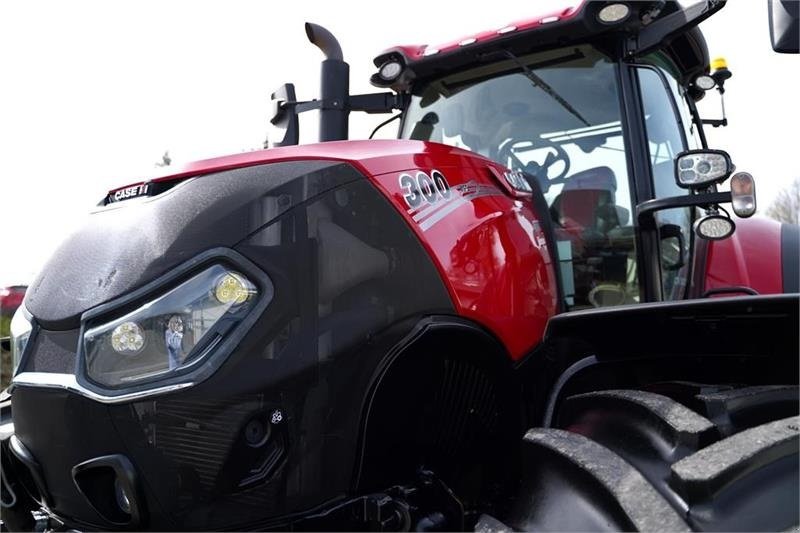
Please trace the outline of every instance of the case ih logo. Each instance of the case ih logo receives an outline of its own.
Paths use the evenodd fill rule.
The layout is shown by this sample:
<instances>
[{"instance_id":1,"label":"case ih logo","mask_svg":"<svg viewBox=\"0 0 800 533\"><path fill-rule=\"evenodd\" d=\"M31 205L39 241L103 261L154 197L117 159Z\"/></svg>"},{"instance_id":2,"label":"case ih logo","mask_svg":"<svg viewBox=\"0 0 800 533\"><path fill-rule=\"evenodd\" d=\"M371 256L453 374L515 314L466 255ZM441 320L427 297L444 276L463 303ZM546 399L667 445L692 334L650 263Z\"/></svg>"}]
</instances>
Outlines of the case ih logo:
<instances>
[{"instance_id":1,"label":"case ih logo","mask_svg":"<svg viewBox=\"0 0 800 533\"><path fill-rule=\"evenodd\" d=\"M150 185L149 183L143 183L122 188L109 193L106 200L106 204L125 200L147 195L149 191Z\"/></svg>"},{"instance_id":2,"label":"case ih logo","mask_svg":"<svg viewBox=\"0 0 800 533\"><path fill-rule=\"evenodd\" d=\"M405 173L399 175L398 180L405 201L409 208L408 213L424 232L461 206L467 204L473 200L483 196L502 195L501 191L494 186L481 184L471 181L451 188L445 176L439 170L432 170L430 174L420 171L413 174Z\"/></svg>"}]
</instances>

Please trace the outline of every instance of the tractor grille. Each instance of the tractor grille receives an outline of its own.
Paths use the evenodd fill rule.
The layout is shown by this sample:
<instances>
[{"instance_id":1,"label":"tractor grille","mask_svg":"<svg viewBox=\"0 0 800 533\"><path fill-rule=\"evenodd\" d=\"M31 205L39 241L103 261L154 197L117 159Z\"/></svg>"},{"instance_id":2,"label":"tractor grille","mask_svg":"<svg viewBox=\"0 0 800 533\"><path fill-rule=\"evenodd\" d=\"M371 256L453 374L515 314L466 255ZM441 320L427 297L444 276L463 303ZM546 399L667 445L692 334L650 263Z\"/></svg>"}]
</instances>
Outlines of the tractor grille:
<instances>
[{"instance_id":1,"label":"tractor grille","mask_svg":"<svg viewBox=\"0 0 800 533\"><path fill-rule=\"evenodd\" d=\"M172 399L161 399L156 402L154 445L182 469L191 469L196 474L202 488L207 491L214 489L217 483L221 468L228 458L235 440L245 422L259 406L259 401L251 397L211 401L188 401Z\"/></svg>"},{"instance_id":2,"label":"tractor grille","mask_svg":"<svg viewBox=\"0 0 800 533\"><path fill-rule=\"evenodd\" d=\"M440 412L433 418L436 422L429 433L434 436L433 444L442 457L457 457L472 445L479 435L493 434L497 431L499 407L494 383L482 369L466 361L447 359L444 363L443 380L434 402Z\"/></svg>"}]
</instances>

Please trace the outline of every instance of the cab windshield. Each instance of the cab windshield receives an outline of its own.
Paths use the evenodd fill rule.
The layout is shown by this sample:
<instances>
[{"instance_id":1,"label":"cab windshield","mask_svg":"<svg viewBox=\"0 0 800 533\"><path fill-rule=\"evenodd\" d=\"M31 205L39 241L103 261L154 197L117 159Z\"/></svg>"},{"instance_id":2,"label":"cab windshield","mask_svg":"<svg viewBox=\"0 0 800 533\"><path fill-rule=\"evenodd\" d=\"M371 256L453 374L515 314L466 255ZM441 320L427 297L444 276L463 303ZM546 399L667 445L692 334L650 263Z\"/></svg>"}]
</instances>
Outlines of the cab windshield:
<instances>
[{"instance_id":1,"label":"cab windshield","mask_svg":"<svg viewBox=\"0 0 800 533\"><path fill-rule=\"evenodd\" d=\"M567 306L581 308L633 303L639 300L628 175L614 62L587 44L519 57L508 55L491 64L444 77L425 85L414 95L401 131L402 138L441 142L470 150L535 178L546 198L554 224Z\"/></svg>"}]
</instances>

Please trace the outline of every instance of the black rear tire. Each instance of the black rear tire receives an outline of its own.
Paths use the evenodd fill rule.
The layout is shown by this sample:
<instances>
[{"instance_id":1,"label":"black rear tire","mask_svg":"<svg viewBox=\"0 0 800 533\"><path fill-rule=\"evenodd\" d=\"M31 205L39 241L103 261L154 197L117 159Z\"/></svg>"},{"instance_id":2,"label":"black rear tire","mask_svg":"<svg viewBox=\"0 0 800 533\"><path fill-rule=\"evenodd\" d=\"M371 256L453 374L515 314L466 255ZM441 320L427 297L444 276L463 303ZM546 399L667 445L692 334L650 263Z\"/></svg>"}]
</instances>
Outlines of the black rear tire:
<instances>
[{"instance_id":1,"label":"black rear tire","mask_svg":"<svg viewBox=\"0 0 800 533\"><path fill-rule=\"evenodd\" d=\"M522 484L511 511L501 521L516 530L602 531L607 530L649 531L784 531L800 525L800 495L798 387L736 387L674 383L653 388L662 394L638 390L607 390L568 397L559 411L555 428L531 428L524 437ZM477 529L498 530L497 523L485 516L477 525Z\"/></svg>"}]
</instances>

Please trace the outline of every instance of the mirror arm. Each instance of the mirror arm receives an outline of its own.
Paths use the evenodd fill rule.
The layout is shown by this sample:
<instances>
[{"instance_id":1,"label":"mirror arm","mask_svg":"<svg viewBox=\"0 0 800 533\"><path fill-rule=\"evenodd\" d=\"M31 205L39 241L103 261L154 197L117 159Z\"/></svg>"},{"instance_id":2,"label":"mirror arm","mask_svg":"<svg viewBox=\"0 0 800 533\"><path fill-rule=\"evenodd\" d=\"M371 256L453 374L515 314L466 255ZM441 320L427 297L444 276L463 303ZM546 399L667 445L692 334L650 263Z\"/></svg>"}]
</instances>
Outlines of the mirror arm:
<instances>
[{"instance_id":1,"label":"mirror arm","mask_svg":"<svg viewBox=\"0 0 800 533\"><path fill-rule=\"evenodd\" d=\"M724 203L729 203L733 200L729 191L724 192L717 192L697 194L649 200L637 205L636 209L637 223L642 229L651 230L656 228L654 213L662 210L683 207L706 206Z\"/></svg>"},{"instance_id":2,"label":"mirror arm","mask_svg":"<svg viewBox=\"0 0 800 533\"><path fill-rule=\"evenodd\" d=\"M387 92L385 93L378 93L355 95L349 97L348 111L359 111L369 113L389 113L396 109L402 109L406 106L407 95ZM289 108L293 108L296 114L314 110L327 109L337 109L341 107L341 103L335 100L329 101L315 99L310 101L285 101L280 103L281 109L287 112Z\"/></svg>"},{"instance_id":3,"label":"mirror arm","mask_svg":"<svg viewBox=\"0 0 800 533\"><path fill-rule=\"evenodd\" d=\"M704 124L706 124L710 125L715 128L718 127L723 126L723 127L728 125L727 117L722 119L703 119L700 121Z\"/></svg>"},{"instance_id":4,"label":"mirror arm","mask_svg":"<svg viewBox=\"0 0 800 533\"><path fill-rule=\"evenodd\" d=\"M319 100L313 100L311 101L282 101L279 105L282 112L288 112L298 114L308 111L322 109L323 107L323 101Z\"/></svg>"},{"instance_id":5,"label":"mirror arm","mask_svg":"<svg viewBox=\"0 0 800 533\"><path fill-rule=\"evenodd\" d=\"M390 113L394 110L401 110L406 108L410 97L409 95L404 93L385 92L383 93L374 93L349 96L349 109L352 111L358 111L365 112L369 114L382 113Z\"/></svg>"},{"instance_id":6,"label":"mirror arm","mask_svg":"<svg viewBox=\"0 0 800 533\"><path fill-rule=\"evenodd\" d=\"M359 111L369 113L390 113L397 109L404 110L409 102L410 94L389 92L356 95L348 96L346 103L335 99L316 99L309 101L295 101L294 85L286 84L272 95L273 115L269 120L274 125L284 123L287 131L282 141L274 143L273 147L297 145L299 141L299 133L298 114L314 110L327 111L344 109L346 115L352 111ZM269 142L265 141L264 148L269 148Z\"/></svg>"}]
</instances>

